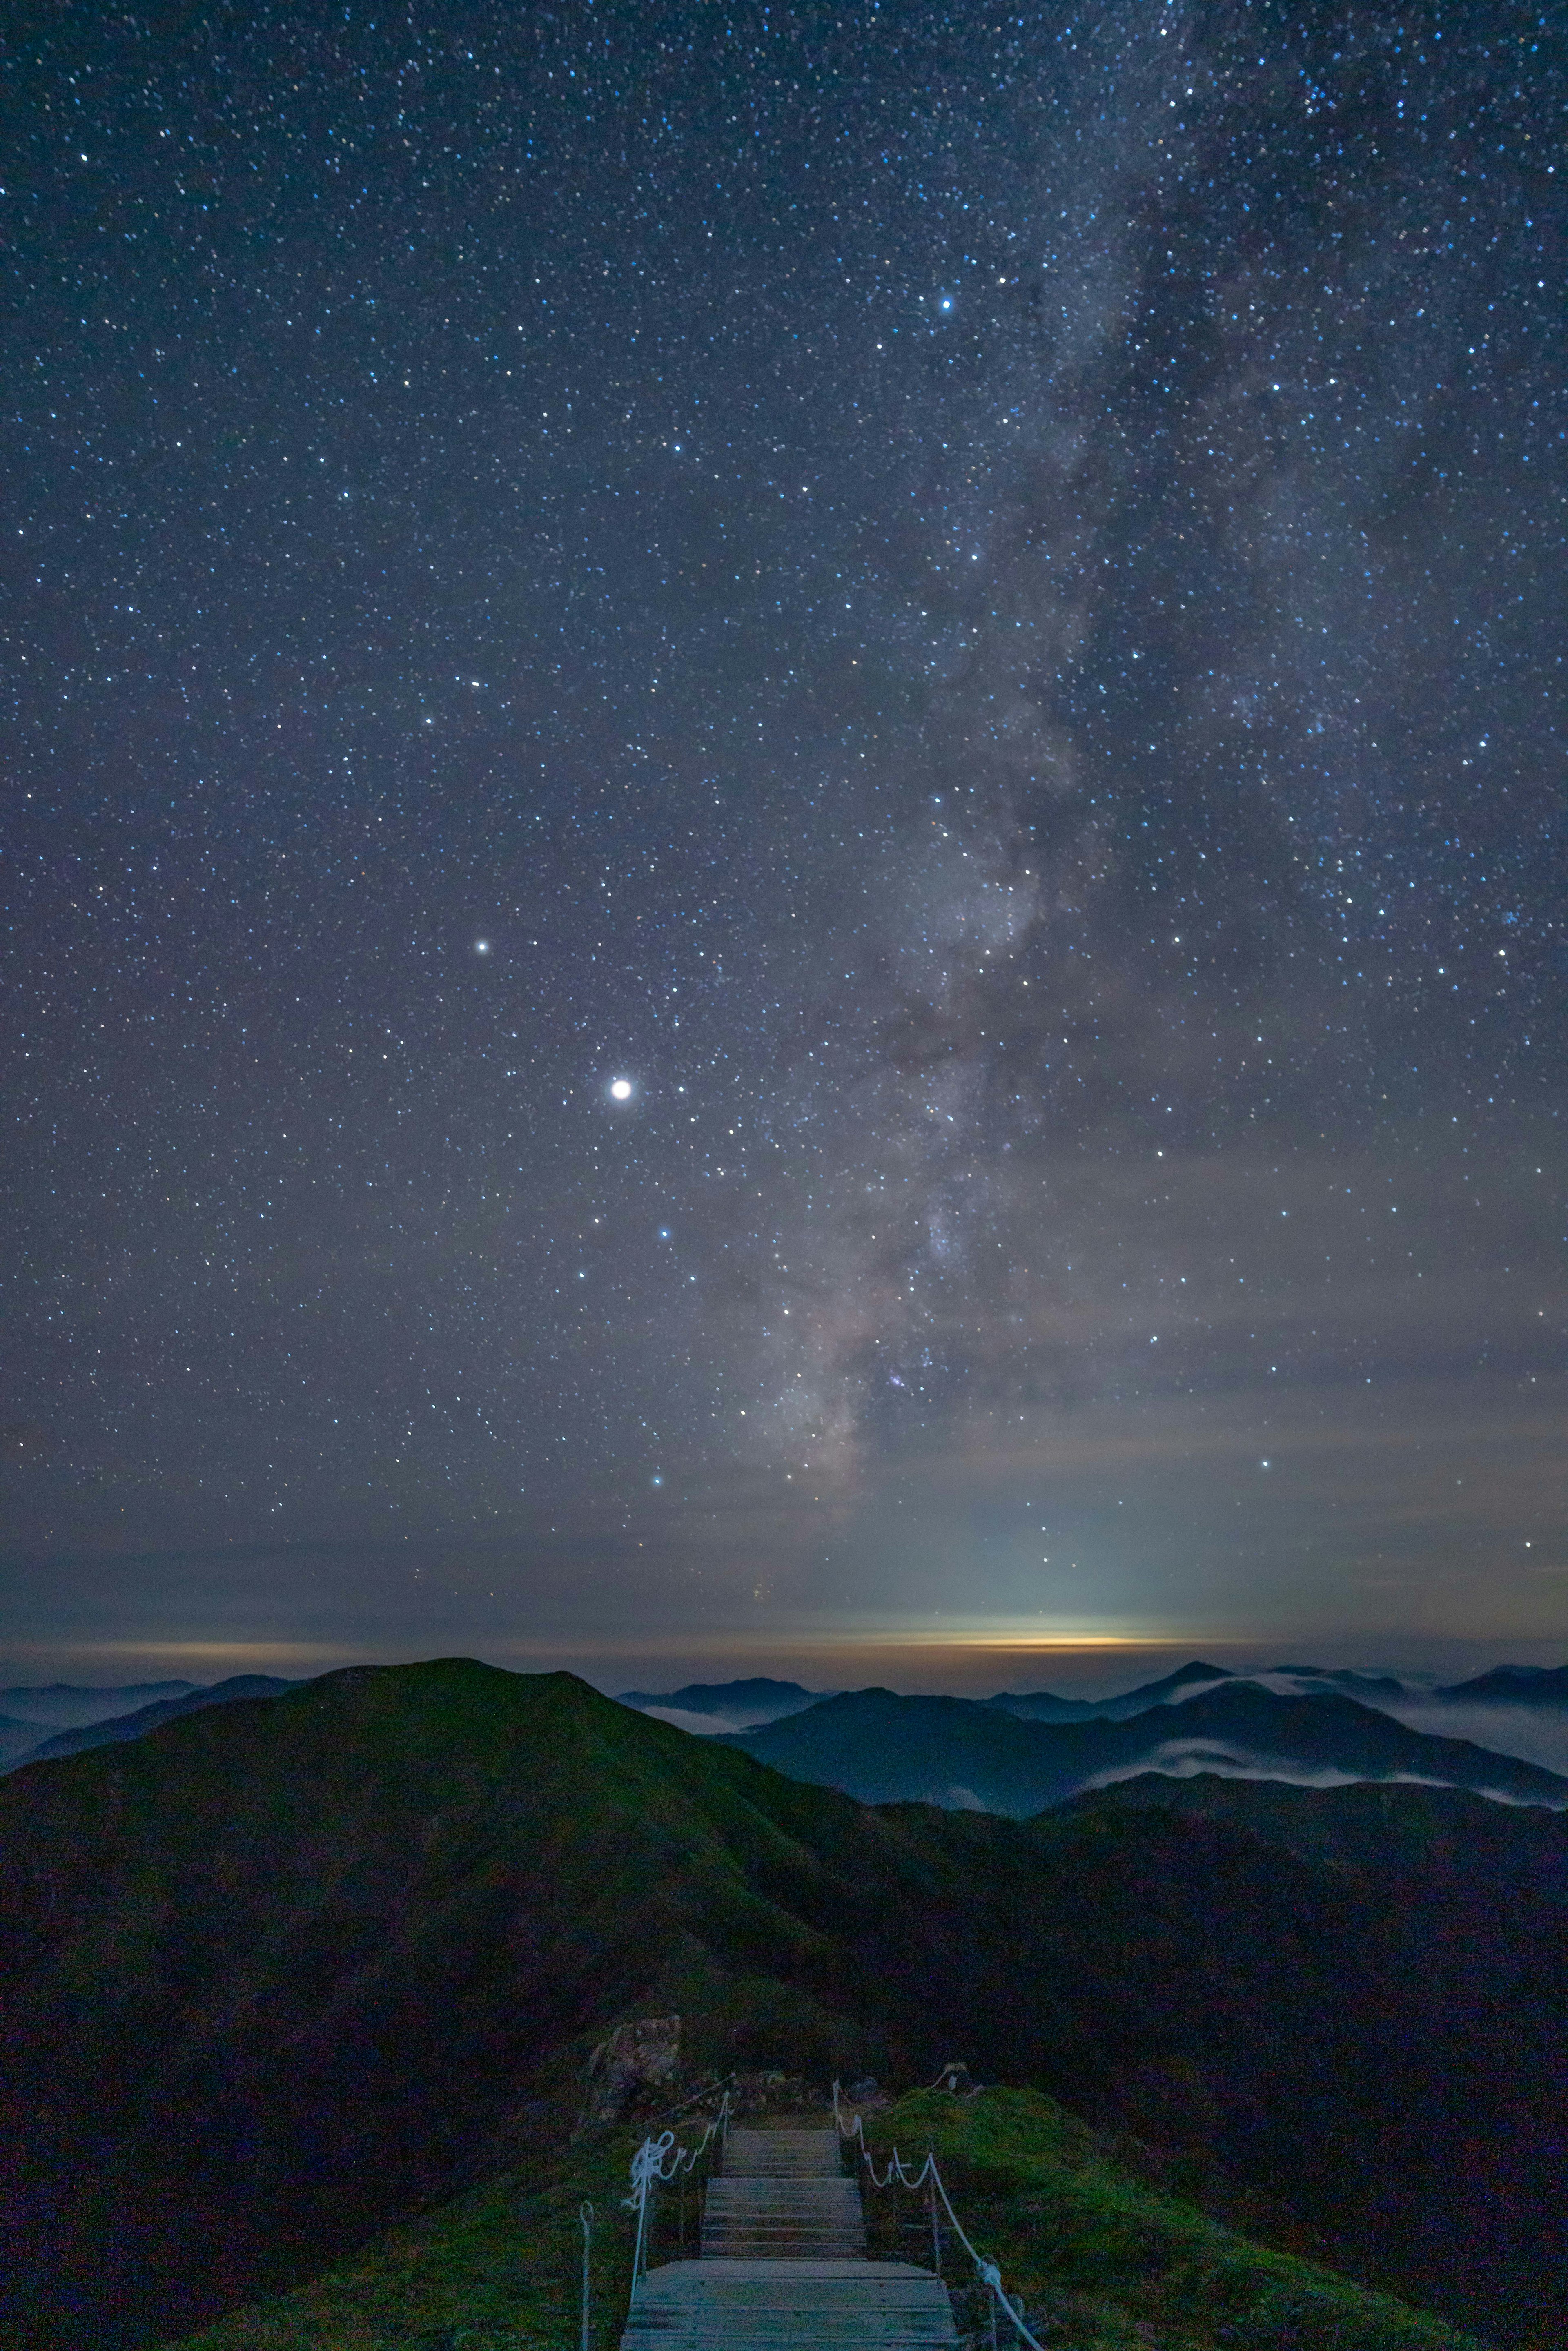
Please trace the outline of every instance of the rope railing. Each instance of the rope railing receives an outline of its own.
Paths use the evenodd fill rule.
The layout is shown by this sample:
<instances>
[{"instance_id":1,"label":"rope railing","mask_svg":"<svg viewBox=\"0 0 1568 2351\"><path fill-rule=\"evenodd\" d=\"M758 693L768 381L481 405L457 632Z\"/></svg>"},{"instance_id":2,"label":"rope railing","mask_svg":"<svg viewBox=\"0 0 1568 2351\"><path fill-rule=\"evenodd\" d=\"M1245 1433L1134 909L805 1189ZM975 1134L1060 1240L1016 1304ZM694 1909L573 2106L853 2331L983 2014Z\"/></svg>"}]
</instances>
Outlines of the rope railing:
<instances>
[{"instance_id":1,"label":"rope railing","mask_svg":"<svg viewBox=\"0 0 1568 2351\"><path fill-rule=\"evenodd\" d=\"M727 2142L731 2109L730 2093L726 2087L717 2115L710 2121L700 2140L693 2147L681 2147L672 2128L643 2139L633 2156L631 2169L632 2193L622 2200L624 2209L636 2212L636 2222L632 2276L632 2294L645 2267L650 2203L655 2187L694 2171L715 2138L719 2138L721 2157Z\"/></svg>"},{"instance_id":2,"label":"rope railing","mask_svg":"<svg viewBox=\"0 0 1568 2351\"><path fill-rule=\"evenodd\" d=\"M653 2124L671 2123L687 2115L692 2107L699 2105L717 2094L728 2089L737 2079L733 2071L711 2080L651 2118Z\"/></svg>"},{"instance_id":3,"label":"rope railing","mask_svg":"<svg viewBox=\"0 0 1568 2351\"><path fill-rule=\"evenodd\" d=\"M835 2123L841 2140L859 2145L860 2155L874 2188L883 2190L896 2184L913 2192L926 2185L941 2202L952 2230L975 2265L977 2283L985 2288L991 2299L991 2338L995 2345L997 2310L1006 2316L1020 2341L1033 2351L1046 2351L1023 2321L1021 2298L1016 2304L1005 2290L998 2265L977 2251L954 2210L933 2151L928 2151L918 2170L911 2172L894 2146L881 2178L865 2142L862 2116L856 2110L852 2121L846 2124L839 2083L834 2081L832 2100Z\"/></svg>"},{"instance_id":4,"label":"rope railing","mask_svg":"<svg viewBox=\"0 0 1568 2351\"><path fill-rule=\"evenodd\" d=\"M883 2191L896 2185L912 2193L927 2187L933 2199L934 2252L938 2271L940 2248L936 2234L936 2203L938 2199L952 2231L974 2264L976 2283L989 2297L991 2343L995 2351L998 2313L1007 2319L1019 2342L1032 2351L1046 2351L1024 2321L1022 2301L1008 2295L998 2266L976 2248L955 2210L933 2151L928 2151L919 2168L912 2170L894 2146L881 2173L865 2141L862 2115L857 2110L847 2122L840 2084L833 2082L832 2108L837 2132L843 2142L855 2144L873 2187ZM622 2207L636 2215L632 2274L632 2297L646 2268L652 2199L657 2187L695 2172L716 2137L721 2158L727 2145L732 2105L729 2090L726 2086L719 2109L693 2147L680 2147L673 2128L645 2137L632 2156L630 2193ZM585 2274L584 2317L586 2325L587 2293ZM591 2223L585 2219L585 2238Z\"/></svg>"},{"instance_id":5,"label":"rope railing","mask_svg":"<svg viewBox=\"0 0 1568 2351\"><path fill-rule=\"evenodd\" d=\"M591 2351L591 2241L595 2217L595 2209L591 2201L584 2199L580 2204L579 2218L583 2235L580 2296L580 2351Z\"/></svg>"}]
</instances>

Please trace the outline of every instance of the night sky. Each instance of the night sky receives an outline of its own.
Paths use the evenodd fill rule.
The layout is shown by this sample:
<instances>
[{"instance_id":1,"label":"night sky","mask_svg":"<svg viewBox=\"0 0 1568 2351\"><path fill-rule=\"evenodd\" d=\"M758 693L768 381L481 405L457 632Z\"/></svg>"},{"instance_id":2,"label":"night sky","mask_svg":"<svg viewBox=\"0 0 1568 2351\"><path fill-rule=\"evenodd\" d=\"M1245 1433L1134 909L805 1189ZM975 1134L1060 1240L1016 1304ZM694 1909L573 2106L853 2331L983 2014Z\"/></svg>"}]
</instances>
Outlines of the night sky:
<instances>
[{"instance_id":1,"label":"night sky","mask_svg":"<svg viewBox=\"0 0 1568 2351\"><path fill-rule=\"evenodd\" d=\"M450 1652L584 1667L612 1687L655 1661L955 1686L969 1671L1052 1682L1116 1641L1350 1658L1557 1657L1568 1635L1563 1447L1565 492L1563 18L1539 6L980 6L246 5L26 8L9 19L5 484L0 1653L16 1678L229 1670Z\"/></svg>"}]
</instances>

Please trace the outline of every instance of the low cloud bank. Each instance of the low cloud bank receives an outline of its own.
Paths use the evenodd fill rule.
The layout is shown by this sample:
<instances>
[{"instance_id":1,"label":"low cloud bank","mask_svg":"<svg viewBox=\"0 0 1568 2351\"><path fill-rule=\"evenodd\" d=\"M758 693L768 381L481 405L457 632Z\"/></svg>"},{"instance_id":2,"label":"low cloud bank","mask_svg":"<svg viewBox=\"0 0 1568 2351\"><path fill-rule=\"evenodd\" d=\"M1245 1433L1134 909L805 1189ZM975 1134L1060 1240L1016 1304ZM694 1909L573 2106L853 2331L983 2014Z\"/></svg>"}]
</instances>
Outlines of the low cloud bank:
<instances>
[{"instance_id":1,"label":"low cloud bank","mask_svg":"<svg viewBox=\"0 0 1568 2351\"><path fill-rule=\"evenodd\" d=\"M1257 1754L1210 1739L1167 1740L1143 1756L1107 1769L1082 1782L1082 1792L1153 1771L1174 1777L1191 1777L1205 1772L1252 1780L1283 1781L1302 1787L1323 1788L1353 1784L1364 1775L1333 1767L1310 1769L1290 1760Z\"/></svg>"},{"instance_id":2,"label":"low cloud bank","mask_svg":"<svg viewBox=\"0 0 1568 2351\"><path fill-rule=\"evenodd\" d=\"M1197 1698L1207 1695L1218 1688L1224 1687L1231 1677L1216 1676L1213 1679L1191 1682L1173 1692L1165 1702L1173 1705L1184 1704ZM1263 1680L1264 1677L1260 1676L1253 1678Z\"/></svg>"},{"instance_id":3,"label":"low cloud bank","mask_svg":"<svg viewBox=\"0 0 1568 2351\"><path fill-rule=\"evenodd\" d=\"M648 1706L637 1709L652 1719L662 1721L698 1736L710 1736L751 1726L727 1717L716 1714L700 1714L673 1708Z\"/></svg>"},{"instance_id":4,"label":"low cloud bank","mask_svg":"<svg viewBox=\"0 0 1568 2351\"><path fill-rule=\"evenodd\" d=\"M1162 1743L1144 1758L1108 1770L1085 1782L1077 1792L1085 1792L1151 1771L1179 1778L1211 1772L1222 1777L1271 1782L1320 1790L1361 1783L1448 1787L1458 1783L1429 1775L1407 1771L1376 1775L1327 1766L1310 1768L1291 1760L1260 1754L1212 1740L1172 1740ZM1528 1806L1531 1801L1499 1788L1479 1785L1467 1791L1498 1802ZM1521 1760L1546 1761L1545 1757L1529 1756ZM1542 1805L1539 1808L1561 1810L1562 1806Z\"/></svg>"},{"instance_id":5,"label":"low cloud bank","mask_svg":"<svg viewBox=\"0 0 1568 2351\"><path fill-rule=\"evenodd\" d=\"M635 1710L698 1736L708 1737L744 1730L769 1723L777 1718L770 1712L740 1709L722 1714L693 1711L657 1706L645 1706Z\"/></svg>"},{"instance_id":6,"label":"low cloud bank","mask_svg":"<svg viewBox=\"0 0 1568 2351\"><path fill-rule=\"evenodd\" d=\"M1480 1704L1444 1699L1408 1685L1400 1695L1381 1692L1348 1677L1337 1684L1334 1677L1303 1670L1298 1673L1265 1672L1240 1677L1284 1697L1312 1697L1330 1691L1351 1698L1415 1730L1434 1736L1463 1740L1500 1754L1527 1761L1568 1776L1568 1709L1505 1703ZM1224 1684L1197 1682L1177 1693L1172 1702L1181 1704ZM1287 1777L1283 1768L1261 1776Z\"/></svg>"}]
</instances>

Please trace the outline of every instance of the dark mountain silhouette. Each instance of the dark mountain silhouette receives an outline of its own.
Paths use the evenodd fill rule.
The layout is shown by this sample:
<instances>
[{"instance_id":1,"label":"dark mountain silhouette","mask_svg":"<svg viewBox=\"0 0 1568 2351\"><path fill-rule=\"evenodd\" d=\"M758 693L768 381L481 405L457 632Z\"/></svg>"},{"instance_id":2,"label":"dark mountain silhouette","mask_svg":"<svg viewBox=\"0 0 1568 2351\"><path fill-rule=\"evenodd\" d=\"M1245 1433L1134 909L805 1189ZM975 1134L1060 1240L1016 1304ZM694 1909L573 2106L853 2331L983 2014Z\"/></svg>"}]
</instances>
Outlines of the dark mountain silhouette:
<instances>
[{"instance_id":1,"label":"dark mountain silhouette","mask_svg":"<svg viewBox=\"0 0 1568 2351\"><path fill-rule=\"evenodd\" d=\"M876 1803L912 1801L1029 1817L1086 1786L1148 1769L1232 1768L1282 1779L1410 1779L1464 1788L1521 1802L1568 1806L1568 1778L1465 1741L1416 1731L1355 1700L1330 1692L1298 1698L1280 1695L1255 1683L1232 1679L1186 1701L1152 1708L1124 1721L1059 1723L1019 1720L987 1703L870 1690L826 1700L789 1719L725 1738L774 1768Z\"/></svg>"},{"instance_id":2,"label":"dark mountain silhouette","mask_svg":"<svg viewBox=\"0 0 1568 2351\"><path fill-rule=\"evenodd\" d=\"M1050 1721L1077 1721L1093 1719L1124 1719L1174 1699L1182 1693L1231 1678L1228 1669L1195 1660L1155 1681L1103 1700L1078 1700L1061 1698L1050 1692L998 1693L988 1701L991 1706L1021 1718Z\"/></svg>"},{"instance_id":3,"label":"dark mountain silhouette","mask_svg":"<svg viewBox=\"0 0 1568 2351\"><path fill-rule=\"evenodd\" d=\"M694 1683L663 1695L632 1690L619 1694L619 1703L643 1710L657 1708L695 1715L757 1723L780 1719L817 1703L823 1693L814 1693L793 1682L758 1677L716 1685Z\"/></svg>"},{"instance_id":4,"label":"dark mountain silhouette","mask_svg":"<svg viewBox=\"0 0 1568 2351\"><path fill-rule=\"evenodd\" d=\"M1248 1681L1267 1688L1281 1679L1293 1686L1293 1695L1336 1693L1375 1706L1423 1695L1394 1677L1304 1666L1280 1666L1260 1675L1238 1676L1227 1668L1195 1660L1157 1680L1106 1698L1089 1700L1065 1698L1050 1692L998 1693L989 1700L990 1705L1025 1719L1051 1721L1122 1720L1226 1682Z\"/></svg>"},{"instance_id":5,"label":"dark mountain silhouette","mask_svg":"<svg viewBox=\"0 0 1568 2351\"><path fill-rule=\"evenodd\" d=\"M97 1687L59 1683L0 1689L0 1710L50 1730L78 1727L116 1714L127 1713L160 1700L187 1695L199 1686L178 1679L127 1686Z\"/></svg>"},{"instance_id":6,"label":"dark mountain silhouette","mask_svg":"<svg viewBox=\"0 0 1568 2351\"><path fill-rule=\"evenodd\" d=\"M1443 1876L1463 1900L1465 1887L1484 1887L1489 1901L1511 1886L1541 1913L1568 1919L1568 1833L1563 1814L1538 1806L1504 1803L1460 1789L1363 1782L1325 1789L1203 1772L1179 1779L1150 1771L1070 1799L1052 1815L1059 1820L1088 1813L1101 1819L1118 1810L1138 1809L1227 1823L1313 1861L1399 1878Z\"/></svg>"},{"instance_id":7,"label":"dark mountain silhouette","mask_svg":"<svg viewBox=\"0 0 1568 2351\"><path fill-rule=\"evenodd\" d=\"M0 1714L0 1769L31 1750L44 1734L37 1724Z\"/></svg>"},{"instance_id":8,"label":"dark mountain silhouette","mask_svg":"<svg viewBox=\"0 0 1568 2351\"><path fill-rule=\"evenodd\" d=\"M1436 1689L1434 1698L1456 1702L1505 1704L1568 1709L1568 1666L1552 1668L1502 1665L1469 1680Z\"/></svg>"},{"instance_id":9,"label":"dark mountain silhouette","mask_svg":"<svg viewBox=\"0 0 1568 2351\"><path fill-rule=\"evenodd\" d=\"M101 1746L135 1740L163 1724L207 1708L241 1700L276 1696L296 1686L292 1681L267 1676L248 1675L230 1677L209 1687L193 1688L185 1696L161 1700L132 1711L47 1737L16 1760L16 1765L71 1755Z\"/></svg>"},{"instance_id":10,"label":"dark mountain silhouette","mask_svg":"<svg viewBox=\"0 0 1568 2351\"><path fill-rule=\"evenodd\" d=\"M1238 1675L1231 1669L1196 1658L1158 1679L1105 1698L1082 1699L1048 1691L998 1692L985 1703L1020 1719L1060 1723L1124 1720L1225 1684L1249 1685L1285 1696L1340 1695L1380 1709L1391 1704L1432 1704L1461 1698L1568 1708L1568 1670L1502 1666L1476 1680L1433 1690L1392 1675L1288 1663L1256 1674ZM664 1694L632 1689L619 1694L620 1702L643 1710L656 1708L728 1722L734 1728L753 1728L804 1711L826 1697L857 1693L813 1693L797 1683L759 1677L718 1684L694 1683Z\"/></svg>"},{"instance_id":11,"label":"dark mountain silhouette","mask_svg":"<svg viewBox=\"0 0 1568 2351\"><path fill-rule=\"evenodd\" d=\"M320 2265L401 2212L501 2170L550 2085L564 2094L593 2043L619 2019L680 2012L694 2068L749 2064L921 2081L961 2050L980 2077L1038 2085L1113 2129L1152 2112L1150 2085L1178 2078L1204 2131L1204 2172L1277 2210L1342 2268L1511 2338L1568 2323L1568 2257L1555 2217L1568 2091L1563 1815L1496 1808L1517 1842L1505 1849L1427 1831L1444 1792L1393 1786L1311 1798L1378 1800L1355 1854L1328 1859L1277 1837L1278 1789L1239 1791L1260 1817L1216 1818L1111 1791L1031 1823L904 1804L875 1811L613 1703L566 1675L526 1677L452 1662L332 1674L267 1700L214 1705L131 1740L15 1772L0 1788L0 2142L5 2148L0 2341L11 2351L127 2351ZM1003 1737L1124 1736L1124 1727L1024 1724L975 1708Z\"/></svg>"},{"instance_id":12,"label":"dark mountain silhouette","mask_svg":"<svg viewBox=\"0 0 1568 2351\"><path fill-rule=\"evenodd\" d=\"M1266 1680L1270 1677L1287 1678L1312 1688L1326 1687L1375 1705L1388 1699L1401 1700L1418 1694L1411 1686L1394 1676L1371 1674L1347 1669L1332 1669L1308 1666L1283 1665L1269 1669L1269 1676L1252 1677Z\"/></svg>"}]
</instances>

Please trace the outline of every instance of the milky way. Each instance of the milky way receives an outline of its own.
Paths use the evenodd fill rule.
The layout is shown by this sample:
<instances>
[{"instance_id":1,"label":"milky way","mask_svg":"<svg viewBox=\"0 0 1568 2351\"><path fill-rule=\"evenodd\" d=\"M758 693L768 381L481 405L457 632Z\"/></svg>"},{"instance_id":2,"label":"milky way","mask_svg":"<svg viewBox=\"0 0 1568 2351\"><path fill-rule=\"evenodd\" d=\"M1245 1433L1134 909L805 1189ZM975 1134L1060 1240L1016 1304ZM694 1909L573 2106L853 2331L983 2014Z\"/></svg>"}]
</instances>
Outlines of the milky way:
<instances>
[{"instance_id":1,"label":"milky way","mask_svg":"<svg viewBox=\"0 0 1568 2351\"><path fill-rule=\"evenodd\" d=\"M11 183L5 903L5 1638L16 1656L226 1643L305 1656L463 1646L499 1656L877 1633L1498 1645L1517 1655L1567 1630L1563 1509L1563 110L1561 30L1528 10L1291 11L1228 5L1031 12L605 7L37 16L12 53L25 134Z\"/></svg>"}]
</instances>

